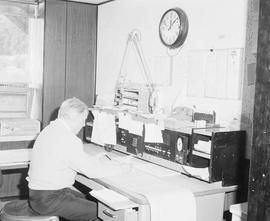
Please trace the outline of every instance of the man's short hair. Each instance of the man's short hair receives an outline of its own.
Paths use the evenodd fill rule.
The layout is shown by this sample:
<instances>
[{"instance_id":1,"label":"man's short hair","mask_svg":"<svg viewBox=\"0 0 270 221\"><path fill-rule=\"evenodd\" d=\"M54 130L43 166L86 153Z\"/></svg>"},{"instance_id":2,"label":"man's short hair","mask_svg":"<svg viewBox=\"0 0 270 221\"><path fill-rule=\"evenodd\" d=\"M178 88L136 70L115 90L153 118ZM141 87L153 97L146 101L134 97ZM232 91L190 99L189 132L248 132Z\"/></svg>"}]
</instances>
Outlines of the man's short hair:
<instances>
[{"instance_id":1,"label":"man's short hair","mask_svg":"<svg viewBox=\"0 0 270 221\"><path fill-rule=\"evenodd\" d=\"M78 116L78 114L83 114L86 112L88 112L88 108L86 104L77 98L73 97L66 100L62 103L58 112L58 118L70 119L71 118Z\"/></svg>"}]
</instances>

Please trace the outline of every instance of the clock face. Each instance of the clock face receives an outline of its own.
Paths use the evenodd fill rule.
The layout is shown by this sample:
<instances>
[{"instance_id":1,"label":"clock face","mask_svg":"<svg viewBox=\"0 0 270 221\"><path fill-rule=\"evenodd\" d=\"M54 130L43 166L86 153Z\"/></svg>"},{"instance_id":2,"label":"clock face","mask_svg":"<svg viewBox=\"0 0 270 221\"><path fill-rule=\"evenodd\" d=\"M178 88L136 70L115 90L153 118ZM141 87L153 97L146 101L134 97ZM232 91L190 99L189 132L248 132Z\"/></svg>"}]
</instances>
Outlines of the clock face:
<instances>
[{"instance_id":1,"label":"clock face","mask_svg":"<svg viewBox=\"0 0 270 221\"><path fill-rule=\"evenodd\" d=\"M159 28L159 32L160 38L163 44L168 47L171 48L175 48L181 46L184 42L186 38L188 29L188 23L186 14L179 8L172 8L174 9L170 9L164 13L160 21Z\"/></svg>"},{"instance_id":2,"label":"clock face","mask_svg":"<svg viewBox=\"0 0 270 221\"><path fill-rule=\"evenodd\" d=\"M171 10L165 14L160 25L160 30L161 36L163 40L166 44L171 45L177 40L180 30L180 20L178 15L176 12L176 11Z\"/></svg>"},{"instance_id":3,"label":"clock face","mask_svg":"<svg viewBox=\"0 0 270 221\"><path fill-rule=\"evenodd\" d=\"M180 152L183 148L183 142L181 138L178 138L177 140L177 144L176 144L178 152L179 150Z\"/></svg>"}]
</instances>

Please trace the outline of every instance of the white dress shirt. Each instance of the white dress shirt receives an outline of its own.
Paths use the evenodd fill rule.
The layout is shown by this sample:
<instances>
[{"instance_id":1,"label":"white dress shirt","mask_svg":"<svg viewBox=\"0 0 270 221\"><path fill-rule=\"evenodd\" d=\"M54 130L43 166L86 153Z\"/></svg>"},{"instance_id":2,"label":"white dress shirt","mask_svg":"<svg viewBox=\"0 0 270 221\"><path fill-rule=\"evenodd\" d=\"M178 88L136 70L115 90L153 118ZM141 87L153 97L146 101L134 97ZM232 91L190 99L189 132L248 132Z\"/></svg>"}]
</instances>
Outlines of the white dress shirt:
<instances>
[{"instance_id":1,"label":"white dress shirt","mask_svg":"<svg viewBox=\"0 0 270 221\"><path fill-rule=\"evenodd\" d=\"M29 171L27 179L29 183L29 188L35 190L55 190L70 187L74 184L77 172L81 173L90 178L95 178L115 175L120 173L127 172L129 168L118 163L112 162L109 160L101 160L96 156L91 156L84 152L82 141L74 134L63 120L59 119L53 121L40 133L35 142L32 152Z\"/></svg>"}]
</instances>

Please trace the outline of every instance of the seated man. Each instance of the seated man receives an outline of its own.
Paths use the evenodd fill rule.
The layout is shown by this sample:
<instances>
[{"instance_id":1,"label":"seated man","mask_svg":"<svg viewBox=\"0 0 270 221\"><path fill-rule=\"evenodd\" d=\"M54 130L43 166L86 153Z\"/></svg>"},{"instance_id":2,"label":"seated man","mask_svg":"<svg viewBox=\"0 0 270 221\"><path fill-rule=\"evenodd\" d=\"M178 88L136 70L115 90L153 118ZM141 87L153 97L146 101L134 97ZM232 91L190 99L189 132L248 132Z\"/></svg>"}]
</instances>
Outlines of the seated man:
<instances>
[{"instance_id":1,"label":"seated man","mask_svg":"<svg viewBox=\"0 0 270 221\"><path fill-rule=\"evenodd\" d=\"M95 220L97 216L97 206L95 202L85 199L84 195L77 191L71 189L75 181L75 177L78 172L83 174L90 178L94 178L114 175L130 171L130 165L125 163L116 163L103 156L90 156L84 152L82 141L76 135L84 125L88 112L88 107L83 102L76 98L72 98L64 101L59 110L57 119L44 128L37 138L34 145L31 158L30 166L27 179L29 183L29 203L32 209L39 214L44 215L55 215L70 220L78 221Z\"/></svg>"}]
</instances>

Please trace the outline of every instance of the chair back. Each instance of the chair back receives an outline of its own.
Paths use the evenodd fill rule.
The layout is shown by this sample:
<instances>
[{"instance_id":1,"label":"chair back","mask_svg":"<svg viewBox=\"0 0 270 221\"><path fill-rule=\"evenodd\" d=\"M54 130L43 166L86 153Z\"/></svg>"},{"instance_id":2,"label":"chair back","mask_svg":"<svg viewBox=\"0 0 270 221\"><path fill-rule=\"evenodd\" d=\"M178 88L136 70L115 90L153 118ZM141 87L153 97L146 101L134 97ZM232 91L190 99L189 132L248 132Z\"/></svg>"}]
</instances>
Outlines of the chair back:
<instances>
[{"instance_id":1,"label":"chair back","mask_svg":"<svg viewBox=\"0 0 270 221\"><path fill-rule=\"evenodd\" d=\"M211 113L195 112L194 115L194 121L199 120L204 120L207 122L205 123L214 124L216 120L216 114L214 110L212 113Z\"/></svg>"}]
</instances>

